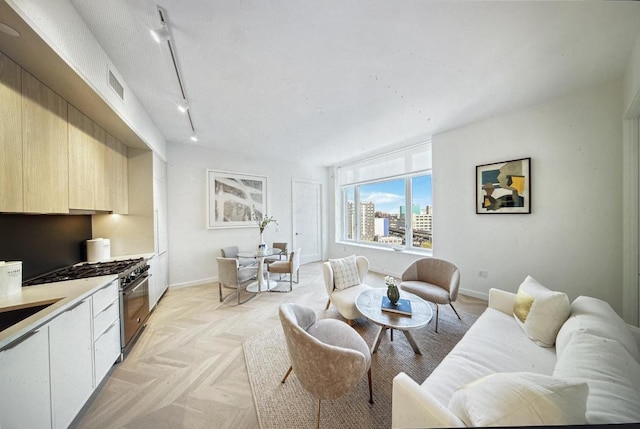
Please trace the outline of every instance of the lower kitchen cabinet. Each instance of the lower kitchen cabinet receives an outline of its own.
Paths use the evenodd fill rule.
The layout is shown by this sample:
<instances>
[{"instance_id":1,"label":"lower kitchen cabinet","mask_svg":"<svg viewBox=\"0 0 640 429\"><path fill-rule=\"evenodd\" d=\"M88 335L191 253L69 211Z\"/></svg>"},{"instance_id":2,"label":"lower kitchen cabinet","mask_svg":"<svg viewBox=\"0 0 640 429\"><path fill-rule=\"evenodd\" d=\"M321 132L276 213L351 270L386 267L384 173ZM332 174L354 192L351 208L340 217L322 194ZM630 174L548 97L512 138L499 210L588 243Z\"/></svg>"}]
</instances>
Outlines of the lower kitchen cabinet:
<instances>
[{"instance_id":1,"label":"lower kitchen cabinet","mask_svg":"<svg viewBox=\"0 0 640 429\"><path fill-rule=\"evenodd\" d=\"M44 326L25 335L0 351L0 425L1 429L24 428L46 428L51 426L50 382L48 326Z\"/></svg>"},{"instance_id":2,"label":"lower kitchen cabinet","mask_svg":"<svg viewBox=\"0 0 640 429\"><path fill-rule=\"evenodd\" d=\"M44 325L26 334L0 350L0 429L25 428L65 428L69 426L120 356L120 328L118 282L114 281L103 287L90 296L70 307Z\"/></svg>"},{"instance_id":3,"label":"lower kitchen cabinet","mask_svg":"<svg viewBox=\"0 0 640 429\"><path fill-rule=\"evenodd\" d=\"M120 330L120 318L119 299L118 282L114 281L105 287L96 292L93 296L93 321L94 372L95 388L99 385L121 353Z\"/></svg>"},{"instance_id":4,"label":"lower kitchen cabinet","mask_svg":"<svg viewBox=\"0 0 640 429\"><path fill-rule=\"evenodd\" d=\"M66 428L73 420L93 391L94 385L93 380L91 314L91 298L87 298L58 316L49 323L49 345L50 355L52 428Z\"/></svg>"}]
</instances>

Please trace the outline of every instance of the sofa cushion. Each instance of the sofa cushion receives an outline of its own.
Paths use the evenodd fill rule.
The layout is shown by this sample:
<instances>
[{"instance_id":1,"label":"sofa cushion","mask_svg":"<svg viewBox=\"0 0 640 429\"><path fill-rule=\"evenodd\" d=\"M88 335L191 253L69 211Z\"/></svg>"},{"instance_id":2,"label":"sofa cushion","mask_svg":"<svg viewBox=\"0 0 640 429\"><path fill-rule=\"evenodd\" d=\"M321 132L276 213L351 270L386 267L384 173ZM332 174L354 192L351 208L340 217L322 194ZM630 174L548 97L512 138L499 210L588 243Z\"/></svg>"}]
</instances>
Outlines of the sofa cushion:
<instances>
[{"instance_id":1,"label":"sofa cushion","mask_svg":"<svg viewBox=\"0 0 640 429\"><path fill-rule=\"evenodd\" d=\"M544 375L524 372L496 373L475 381L461 388L452 395L448 408L469 426L497 426L574 425L586 423L585 414L588 388L585 382L563 380Z\"/></svg>"},{"instance_id":2,"label":"sofa cushion","mask_svg":"<svg viewBox=\"0 0 640 429\"><path fill-rule=\"evenodd\" d=\"M565 348L573 333L577 331L583 331L599 337L613 339L617 341L633 356L636 361L640 362L640 352L638 343L629 329L623 320L611 307L607 302L596 298L584 296L580 296L575 299L571 305L571 315L559 331L556 340L557 355L561 356Z\"/></svg>"},{"instance_id":3,"label":"sofa cushion","mask_svg":"<svg viewBox=\"0 0 640 429\"><path fill-rule=\"evenodd\" d=\"M458 343L423 383L422 386L445 407L456 390L462 386L487 375L498 372L517 372L524 371L548 375L552 374L556 361L555 348L538 347L526 336L515 321L513 316L491 308L487 308Z\"/></svg>"},{"instance_id":4,"label":"sofa cushion","mask_svg":"<svg viewBox=\"0 0 640 429\"><path fill-rule=\"evenodd\" d=\"M358 268L355 254L347 257L338 259L328 259L333 272L335 289L342 290L360 284L361 280L360 280Z\"/></svg>"},{"instance_id":5,"label":"sofa cushion","mask_svg":"<svg viewBox=\"0 0 640 429\"><path fill-rule=\"evenodd\" d=\"M587 401L587 420L589 424L606 424L640 422L640 365L618 341L598 336L582 331L574 331L570 337L562 353L559 357L553 373L554 377L566 379L578 379L586 381L589 386L589 395Z\"/></svg>"},{"instance_id":6,"label":"sofa cushion","mask_svg":"<svg viewBox=\"0 0 640 429\"><path fill-rule=\"evenodd\" d=\"M543 347L553 347L559 330L570 314L570 304L567 295L562 292L552 291L539 283L532 276L527 276L518 290L514 307L514 316L516 320L530 339L536 344Z\"/></svg>"}]
</instances>

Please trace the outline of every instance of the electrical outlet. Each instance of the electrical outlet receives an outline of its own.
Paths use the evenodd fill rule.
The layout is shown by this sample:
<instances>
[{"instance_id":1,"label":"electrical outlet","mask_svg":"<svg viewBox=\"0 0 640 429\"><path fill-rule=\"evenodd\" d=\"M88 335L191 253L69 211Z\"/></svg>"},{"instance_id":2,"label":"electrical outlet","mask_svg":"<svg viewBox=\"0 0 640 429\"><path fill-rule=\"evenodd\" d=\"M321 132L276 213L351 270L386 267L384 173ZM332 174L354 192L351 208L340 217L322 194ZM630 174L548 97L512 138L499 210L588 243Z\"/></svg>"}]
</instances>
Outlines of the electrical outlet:
<instances>
[{"instance_id":1,"label":"electrical outlet","mask_svg":"<svg viewBox=\"0 0 640 429\"><path fill-rule=\"evenodd\" d=\"M484 278L488 278L488 271L484 270L480 270L478 274L480 278L481 277Z\"/></svg>"}]
</instances>

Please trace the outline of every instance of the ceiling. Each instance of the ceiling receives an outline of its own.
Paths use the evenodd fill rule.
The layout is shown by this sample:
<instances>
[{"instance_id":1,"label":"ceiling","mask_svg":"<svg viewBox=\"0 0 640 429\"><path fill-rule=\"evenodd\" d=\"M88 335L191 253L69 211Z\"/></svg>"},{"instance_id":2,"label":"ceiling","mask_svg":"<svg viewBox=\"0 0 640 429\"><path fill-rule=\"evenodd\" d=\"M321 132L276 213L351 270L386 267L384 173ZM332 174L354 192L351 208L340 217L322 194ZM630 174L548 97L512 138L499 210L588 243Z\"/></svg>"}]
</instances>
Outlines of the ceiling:
<instances>
[{"instance_id":1,"label":"ceiling","mask_svg":"<svg viewBox=\"0 0 640 429\"><path fill-rule=\"evenodd\" d=\"M159 46L148 31L160 26L157 5L165 10L199 146L250 153L255 156L330 165L361 155L428 139L432 134L577 90L582 87L622 77L640 27L640 2L474 2L350 0L225 0L70 0L168 142L189 144L192 131L187 117L175 108L182 98L166 43Z\"/></svg>"}]
</instances>

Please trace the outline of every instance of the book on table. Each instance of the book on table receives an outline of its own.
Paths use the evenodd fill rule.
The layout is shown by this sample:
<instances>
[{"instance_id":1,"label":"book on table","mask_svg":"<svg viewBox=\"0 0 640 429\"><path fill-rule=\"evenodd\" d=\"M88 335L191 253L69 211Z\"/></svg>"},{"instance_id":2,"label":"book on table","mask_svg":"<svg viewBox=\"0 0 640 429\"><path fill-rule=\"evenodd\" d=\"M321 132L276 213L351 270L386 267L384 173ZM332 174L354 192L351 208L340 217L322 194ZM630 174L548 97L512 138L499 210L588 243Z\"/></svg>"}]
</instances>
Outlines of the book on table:
<instances>
[{"instance_id":1,"label":"book on table","mask_svg":"<svg viewBox=\"0 0 640 429\"><path fill-rule=\"evenodd\" d=\"M411 304L410 300L406 299L399 299L395 305L391 303L387 296L383 296L382 299L382 308L381 306L382 311L404 315L411 316L412 314Z\"/></svg>"}]
</instances>

